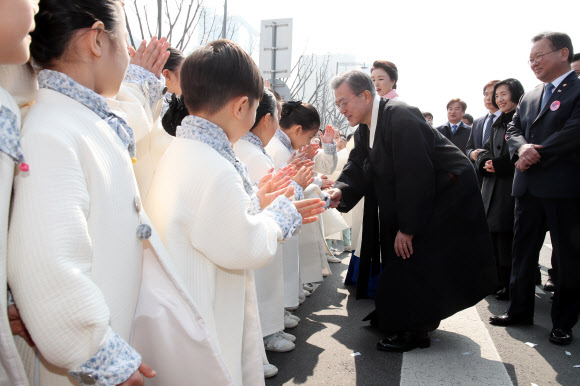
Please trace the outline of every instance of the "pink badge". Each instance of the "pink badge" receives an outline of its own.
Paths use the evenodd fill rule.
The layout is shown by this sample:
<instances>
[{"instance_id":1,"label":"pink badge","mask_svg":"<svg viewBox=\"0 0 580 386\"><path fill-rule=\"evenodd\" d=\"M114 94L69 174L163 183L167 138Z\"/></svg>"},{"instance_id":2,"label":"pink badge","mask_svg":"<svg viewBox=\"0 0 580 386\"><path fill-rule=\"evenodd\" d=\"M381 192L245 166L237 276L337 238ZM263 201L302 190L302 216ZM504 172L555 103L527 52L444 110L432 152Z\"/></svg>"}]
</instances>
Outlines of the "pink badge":
<instances>
[{"instance_id":1,"label":"pink badge","mask_svg":"<svg viewBox=\"0 0 580 386\"><path fill-rule=\"evenodd\" d=\"M560 101L554 101L550 106L550 110L553 111L554 111L558 110L561 104Z\"/></svg>"}]
</instances>

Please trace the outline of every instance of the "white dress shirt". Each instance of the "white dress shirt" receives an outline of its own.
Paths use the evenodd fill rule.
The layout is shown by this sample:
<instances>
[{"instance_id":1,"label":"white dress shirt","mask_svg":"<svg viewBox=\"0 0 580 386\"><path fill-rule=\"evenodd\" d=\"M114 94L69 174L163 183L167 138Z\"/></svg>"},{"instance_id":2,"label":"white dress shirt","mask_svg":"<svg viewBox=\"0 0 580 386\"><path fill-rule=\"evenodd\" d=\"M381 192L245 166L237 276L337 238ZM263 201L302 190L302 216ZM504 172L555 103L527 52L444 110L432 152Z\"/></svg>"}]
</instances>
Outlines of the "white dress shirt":
<instances>
[{"instance_id":1,"label":"white dress shirt","mask_svg":"<svg viewBox=\"0 0 580 386\"><path fill-rule=\"evenodd\" d=\"M373 103L371 119L371 123L369 127L369 147L372 148L374 140L378 119L379 107L381 99L381 97L377 94L376 93Z\"/></svg>"}]
</instances>

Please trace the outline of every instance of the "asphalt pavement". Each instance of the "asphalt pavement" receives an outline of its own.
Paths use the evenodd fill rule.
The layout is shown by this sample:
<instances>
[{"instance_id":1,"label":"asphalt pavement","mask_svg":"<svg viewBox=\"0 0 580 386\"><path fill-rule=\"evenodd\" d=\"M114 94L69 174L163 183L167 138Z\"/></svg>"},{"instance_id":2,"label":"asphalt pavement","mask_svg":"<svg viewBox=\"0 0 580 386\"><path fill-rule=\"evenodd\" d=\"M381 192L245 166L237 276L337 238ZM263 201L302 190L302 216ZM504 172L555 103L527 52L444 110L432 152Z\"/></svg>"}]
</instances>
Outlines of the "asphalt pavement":
<instances>
[{"instance_id":1,"label":"asphalt pavement","mask_svg":"<svg viewBox=\"0 0 580 386\"><path fill-rule=\"evenodd\" d=\"M266 385L452 385L580 385L580 329L577 325L574 330L576 340L569 346L559 346L549 343L551 294L537 287L535 322L533 326L501 327L491 326L487 321L490 315L504 313L507 302L488 297L478 304L443 321L439 329L431 334L432 343L429 349L417 349L404 354L379 352L375 348L375 343L383 337L381 332L361 320L374 309L373 299L355 300L355 288L343 284L350 257L345 253L340 256L343 262L331 264L332 273L294 313L302 319L298 327L286 331L297 336L296 349L287 353L267 353L270 362L278 367L280 373L266 381ZM540 256L543 280L547 280L547 270L550 266L551 245L548 237Z\"/></svg>"}]
</instances>

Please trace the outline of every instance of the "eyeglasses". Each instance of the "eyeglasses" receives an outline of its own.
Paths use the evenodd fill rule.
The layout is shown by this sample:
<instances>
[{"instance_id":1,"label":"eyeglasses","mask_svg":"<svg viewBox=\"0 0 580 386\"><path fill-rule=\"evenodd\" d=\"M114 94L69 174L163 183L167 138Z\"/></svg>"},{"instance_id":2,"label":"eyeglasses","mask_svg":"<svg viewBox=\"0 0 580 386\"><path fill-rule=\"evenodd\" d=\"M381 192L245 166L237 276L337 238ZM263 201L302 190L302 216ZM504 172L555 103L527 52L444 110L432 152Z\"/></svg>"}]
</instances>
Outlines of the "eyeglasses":
<instances>
[{"instance_id":1,"label":"eyeglasses","mask_svg":"<svg viewBox=\"0 0 580 386\"><path fill-rule=\"evenodd\" d=\"M538 54L534 57L536 58L530 59L529 58L528 63L530 66L534 64L534 63L538 63L538 64L542 61L544 56L557 51L561 50L563 48L559 48L543 54Z\"/></svg>"},{"instance_id":2,"label":"eyeglasses","mask_svg":"<svg viewBox=\"0 0 580 386\"><path fill-rule=\"evenodd\" d=\"M340 110L341 110L345 109L348 103L360 95L362 93L358 93L360 94L357 94L352 98L345 102L337 103L335 103L336 107Z\"/></svg>"}]
</instances>

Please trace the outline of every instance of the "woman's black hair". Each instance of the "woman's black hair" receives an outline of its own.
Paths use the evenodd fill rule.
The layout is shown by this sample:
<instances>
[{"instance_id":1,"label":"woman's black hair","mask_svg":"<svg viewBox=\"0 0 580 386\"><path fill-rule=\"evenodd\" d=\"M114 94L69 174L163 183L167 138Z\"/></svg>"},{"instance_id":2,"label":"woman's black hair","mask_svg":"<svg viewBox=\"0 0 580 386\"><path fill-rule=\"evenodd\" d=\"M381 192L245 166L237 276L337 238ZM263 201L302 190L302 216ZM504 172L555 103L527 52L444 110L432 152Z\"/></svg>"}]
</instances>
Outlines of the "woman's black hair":
<instances>
[{"instance_id":1,"label":"woman's black hair","mask_svg":"<svg viewBox=\"0 0 580 386\"><path fill-rule=\"evenodd\" d=\"M521 83L516 79L512 78L508 78L499 82L495 84L491 100L494 107L499 109L495 99L495 95L498 87L502 85L506 85L510 91L511 95L511 102L518 104L525 91Z\"/></svg>"},{"instance_id":2,"label":"woman's black hair","mask_svg":"<svg viewBox=\"0 0 580 386\"><path fill-rule=\"evenodd\" d=\"M264 89L264 94L263 94L257 109L256 114L255 122L251 129L254 129L259 123L263 117L269 114L273 117L276 115L276 101L275 97L271 91L267 89Z\"/></svg>"},{"instance_id":3,"label":"woman's black hair","mask_svg":"<svg viewBox=\"0 0 580 386\"><path fill-rule=\"evenodd\" d=\"M171 54L170 55L163 69L164 70L166 69L172 72L176 72L185 60L185 57L183 53L179 50L175 48L171 47L169 47L167 51Z\"/></svg>"},{"instance_id":4,"label":"woman's black hair","mask_svg":"<svg viewBox=\"0 0 580 386\"><path fill-rule=\"evenodd\" d=\"M172 136L176 136L176 129L181 123L184 118L189 115L189 113L181 97L173 93L169 102L169 107L167 111L162 118L162 125L165 131Z\"/></svg>"},{"instance_id":5,"label":"woman's black hair","mask_svg":"<svg viewBox=\"0 0 580 386\"><path fill-rule=\"evenodd\" d=\"M104 24L105 31L112 32L116 27L120 17L117 6L119 0L39 0L39 11L35 17L35 30L31 33L32 41L30 47L31 56L36 64L43 68L49 68L55 60L63 55L72 38L78 30L92 27L95 22L100 21Z\"/></svg>"},{"instance_id":6,"label":"woman's black hair","mask_svg":"<svg viewBox=\"0 0 580 386\"><path fill-rule=\"evenodd\" d=\"M319 115L316 109L311 105L307 103L303 103L300 101L291 101L283 103L280 122L280 128L284 129L288 129L295 125L301 125L304 131L318 130L321 124Z\"/></svg>"}]
</instances>

